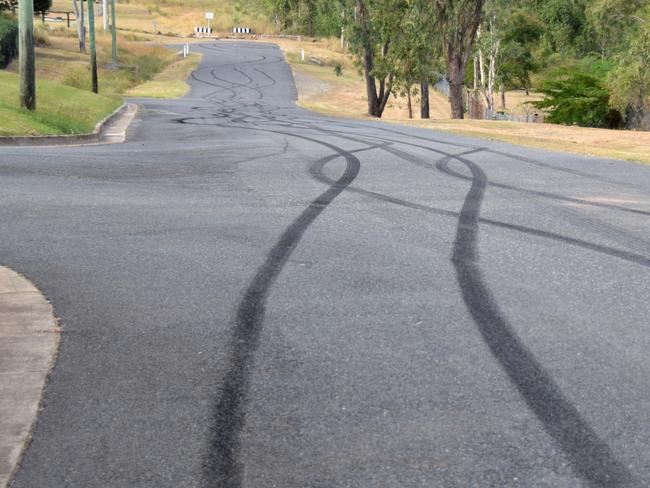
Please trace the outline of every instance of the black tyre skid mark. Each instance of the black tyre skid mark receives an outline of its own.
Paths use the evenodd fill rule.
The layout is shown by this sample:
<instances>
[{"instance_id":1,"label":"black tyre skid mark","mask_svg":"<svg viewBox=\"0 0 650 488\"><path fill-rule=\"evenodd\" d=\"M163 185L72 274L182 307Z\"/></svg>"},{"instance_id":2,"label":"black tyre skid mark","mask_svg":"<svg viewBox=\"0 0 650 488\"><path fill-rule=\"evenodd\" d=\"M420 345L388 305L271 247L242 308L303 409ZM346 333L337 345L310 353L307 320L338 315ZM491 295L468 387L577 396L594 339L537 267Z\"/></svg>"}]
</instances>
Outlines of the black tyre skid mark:
<instances>
[{"instance_id":1,"label":"black tyre skid mark","mask_svg":"<svg viewBox=\"0 0 650 488\"><path fill-rule=\"evenodd\" d=\"M498 306L484 278L478 262L478 240L480 211L484 194L488 181L486 175L478 165L464 158L458 157L458 161L462 162L472 173L472 183L466 197L459 217L452 259L463 299L484 340L495 358L518 390L530 409L542 423L545 429L567 455L575 472L595 487L627 487L638 486L628 469L617 460L607 444L602 440L563 394L554 381L520 339ZM444 171L445 159L437 164Z\"/></svg>"},{"instance_id":2,"label":"black tyre skid mark","mask_svg":"<svg viewBox=\"0 0 650 488\"><path fill-rule=\"evenodd\" d=\"M223 379L216 398L209 450L204 462L203 477L203 486L208 487L237 488L242 486L242 468L239 457L241 431L244 426L247 396L254 359L263 325L267 297L271 288L307 229L334 200L356 177L360 169L360 161L349 152L331 144L306 137L289 133L285 135L301 138L331 149L346 160L347 164L344 174L319 196L286 228L268 254L245 291L237 309L228 370Z\"/></svg>"}]
</instances>

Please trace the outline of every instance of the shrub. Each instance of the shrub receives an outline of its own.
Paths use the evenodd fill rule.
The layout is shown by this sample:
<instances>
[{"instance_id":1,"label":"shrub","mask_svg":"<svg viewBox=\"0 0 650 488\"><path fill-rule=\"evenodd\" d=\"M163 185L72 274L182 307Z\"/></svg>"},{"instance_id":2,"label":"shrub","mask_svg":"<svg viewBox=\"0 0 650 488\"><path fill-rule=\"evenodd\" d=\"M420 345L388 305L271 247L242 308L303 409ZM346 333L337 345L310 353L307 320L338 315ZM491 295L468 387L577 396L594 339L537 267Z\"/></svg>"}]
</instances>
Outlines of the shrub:
<instances>
[{"instance_id":1,"label":"shrub","mask_svg":"<svg viewBox=\"0 0 650 488\"><path fill-rule=\"evenodd\" d=\"M0 16L0 69L6 68L9 64L18 54L18 26L17 22L6 17Z\"/></svg>"},{"instance_id":2,"label":"shrub","mask_svg":"<svg viewBox=\"0 0 650 488\"><path fill-rule=\"evenodd\" d=\"M36 26L34 30L34 41L37 46L48 46L51 44L48 31L44 28L40 26Z\"/></svg>"},{"instance_id":3,"label":"shrub","mask_svg":"<svg viewBox=\"0 0 650 488\"><path fill-rule=\"evenodd\" d=\"M547 110L548 114L547 121L552 123L593 127L620 128L623 120L620 112L610 106L610 93L605 84L606 75L611 68L611 63L586 58L574 66L567 66L557 69L550 73L551 77L542 82L537 90L546 95L544 99L531 104L537 108Z\"/></svg>"},{"instance_id":4,"label":"shrub","mask_svg":"<svg viewBox=\"0 0 650 488\"><path fill-rule=\"evenodd\" d=\"M90 86L91 82L91 78L90 73L88 68L84 66L71 66L66 69L66 73L63 79L63 84L75 88L82 89L86 89Z\"/></svg>"}]
</instances>

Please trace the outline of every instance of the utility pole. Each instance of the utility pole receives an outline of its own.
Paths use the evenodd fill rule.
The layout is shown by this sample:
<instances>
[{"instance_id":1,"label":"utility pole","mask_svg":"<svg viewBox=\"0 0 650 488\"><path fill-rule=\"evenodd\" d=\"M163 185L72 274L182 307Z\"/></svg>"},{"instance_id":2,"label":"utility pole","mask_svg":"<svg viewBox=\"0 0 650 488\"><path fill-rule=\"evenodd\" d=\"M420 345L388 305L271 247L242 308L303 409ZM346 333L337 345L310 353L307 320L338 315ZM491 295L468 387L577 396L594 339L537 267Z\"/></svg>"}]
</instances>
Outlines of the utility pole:
<instances>
[{"instance_id":1,"label":"utility pole","mask_svg":"<svg viewBox=\"0 0 650 488\"><path fill-rule=\"evenodd\" d=\"M108 0L102 0L102 4L103 24L103 28L104 32L108 32L109 28L109 4Z\"/></svg>"},{"instance_id":2,"label":"utility pole","mask_svg":"<svg viewBox=\"0 0 650 488\"><path fill-rule=\"evenodd\" d=\"M34 54L33 0L19 0L19 59L20 81L20 103L22 107L31 111L35 110L36 101L35 88L35 52Z\"/></svg>"},{"instance_id":3,"label":"utility pole","mask_svg":"<svg viewBox=\"0 0 650 488\"><path fill-rule=\"evenodd\" d=\"M111 4L111 21L112 43L112 61L114 66L117 67L118 63L117 41L116 24L116 15L115 0L110 0Z\"/></svg>"},{"instance_id":4,"label":"utility pole","mask_svg":"<svg viewBox=\"0 0 650 488\"><path fill-rule=\"evenodd\" d=\"M95 27L94 2L96 0L88 0L88 18L89 26L90 48L91 73L92 75L92 92L98 94L98 84L97 61L96 50Z\"/></svg>"}]
</instances>

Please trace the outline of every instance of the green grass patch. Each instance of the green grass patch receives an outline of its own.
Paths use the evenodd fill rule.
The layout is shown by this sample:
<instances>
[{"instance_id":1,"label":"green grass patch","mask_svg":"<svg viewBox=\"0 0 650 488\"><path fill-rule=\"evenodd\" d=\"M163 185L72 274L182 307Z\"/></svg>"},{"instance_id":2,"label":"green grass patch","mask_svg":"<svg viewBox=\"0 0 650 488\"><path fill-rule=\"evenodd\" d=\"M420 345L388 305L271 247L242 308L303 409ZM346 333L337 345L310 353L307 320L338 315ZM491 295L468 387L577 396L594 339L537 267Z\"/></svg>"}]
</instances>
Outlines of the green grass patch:
<instances>
[{"instance_id":1,"label":"green grass patch","mask_svg":"<svg viewBox=\"0 0 650 488\"><path fill-rule=\"evenodd\" d=\"M173 63L156 75L150 80L127 91L127 96L147 98L176 98L184 96L189 90L189 86L186 81L192 71L196 69L202 57L201 55L194 53L184 59L181 59Z\"/></svg>"},{"instance_id":2,"label":"green grass patch","mask_svg":"<svg viewBox=\"0 0 650 488\"><path fill-rule=\"evenodd\" d=\"M42 135L79 134L92 132L96 124L119 107L121 103L115 99L100 95L96 95L91 92L44 80L37 81L37 110L33 112L22 109L19 104L18 75L12 72L0 71L0 136L19 135Z\"/></svg>"}]
</instances>

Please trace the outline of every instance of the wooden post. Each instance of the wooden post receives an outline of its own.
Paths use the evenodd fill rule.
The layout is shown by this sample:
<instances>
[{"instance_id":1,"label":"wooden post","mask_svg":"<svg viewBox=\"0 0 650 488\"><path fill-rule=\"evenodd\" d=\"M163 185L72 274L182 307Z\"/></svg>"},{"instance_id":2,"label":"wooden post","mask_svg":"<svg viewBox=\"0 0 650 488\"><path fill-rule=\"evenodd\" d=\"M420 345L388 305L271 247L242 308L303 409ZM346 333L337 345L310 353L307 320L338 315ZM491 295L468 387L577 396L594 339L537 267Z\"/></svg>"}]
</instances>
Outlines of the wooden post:
<instances>
[{"instance_id":1,"label":"wooden post","mask_svg":"<svg viewBox=\"0 0 650 488\"><path fill-rule=\"evenodd\" d=\"M19 0L19 60L20 82L20 103L22 107L31 111L35 110L36 103L35 86L35 55L34 51L33 0Z\"/></svg>"},{"instance_id":2,"label":"wooden post","mask_svg":"<svg viewBox=\"0 0 650 488\"><path fill-rule=\"evenodd\" d=\"M426 119L430 118L430 114L429 91L429 80L422 80L420 85L421 97L421 118Z\"/></svg>"},{"instance_id":3,"label":"wooden post","mask_svg":"<svg viewBox=\"0 0 650 488\"><path fill-rule=\"evenodd\" d=\"M118 64L117 38L116 27L116 13L115 0L110 0L111 4L111 21L112 43L112 61L115 66L119 65Z\"/></svg>"},{"instance_id":4,"label":"wooden post","mask_svg":"<svg viewBox=\"0 0 650 488\"><path fill-rule=\"evenodd\" d=\"M70 28L70 12L66 12L67 22L67 27Z\"/></svg>"},{"instance_id":5,"label":"wooden post","mask_svg":"<svg viewBox=\"0 0 650 488\"><path fill-rule=\"evenodd\" d=\"M95 27L94 4L94 0L88 0L88 17L89 27L90 49L91 72L92 78L92 89L93 93L98 93L98 84L97 61L96 50Z\"/></svg>"}]
</instances>

